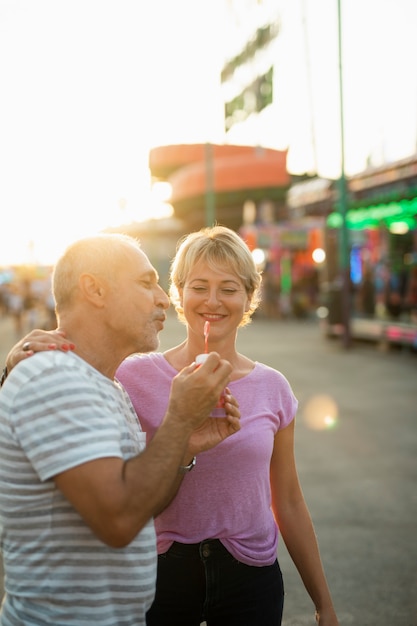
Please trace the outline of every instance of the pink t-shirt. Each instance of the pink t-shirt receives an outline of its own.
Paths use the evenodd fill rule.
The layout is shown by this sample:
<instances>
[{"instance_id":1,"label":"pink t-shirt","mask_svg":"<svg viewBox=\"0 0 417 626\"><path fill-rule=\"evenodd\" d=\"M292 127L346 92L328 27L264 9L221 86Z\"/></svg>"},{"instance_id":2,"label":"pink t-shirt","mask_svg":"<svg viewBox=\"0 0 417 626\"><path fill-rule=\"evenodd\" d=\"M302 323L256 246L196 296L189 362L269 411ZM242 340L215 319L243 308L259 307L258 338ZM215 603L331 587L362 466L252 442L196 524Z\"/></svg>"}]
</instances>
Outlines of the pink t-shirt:
<instances>
[{"instance_id":1,"label":"pink t-shirt","mask_svg":"<svg viewBox=\"0 0 417 626\"><path fill-rule=\"evenodd\" d=\"M173 541L189 544L216 537L236 559L249 565L261 566L273 564L277 556L278 530L271 508L270 477L270 462L276 433L287 426L294 418L298 403L286 378L280 372L256 361L254 369L246 376L229 384L232 393L238 400L241 413L241 430L214 448L199 455L194 469L186 475L174 500L155 520L159 553L166 553ZM128 392L149 441L165 416L172 379L177 373L160 352L144 355L134 355L125 360L117 371L117 377Z\"/></svg>"}]
</instances>

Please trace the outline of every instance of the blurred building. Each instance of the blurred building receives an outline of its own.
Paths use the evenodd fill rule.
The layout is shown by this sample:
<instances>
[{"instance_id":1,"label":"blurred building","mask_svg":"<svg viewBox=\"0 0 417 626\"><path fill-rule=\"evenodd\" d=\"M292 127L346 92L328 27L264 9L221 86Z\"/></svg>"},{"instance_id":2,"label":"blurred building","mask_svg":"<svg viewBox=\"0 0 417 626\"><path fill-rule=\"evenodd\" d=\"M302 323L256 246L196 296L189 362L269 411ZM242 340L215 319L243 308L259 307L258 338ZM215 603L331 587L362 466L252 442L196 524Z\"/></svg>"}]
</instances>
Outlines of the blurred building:
<instances>
[{"instance_id":1,"label":"blurred building","mask_svg":"<svg viewBox=\"0 0 417 626\"><path fill-rule=\"evenodd\" d=\"M376 167L370 167L348 179L348 210L346 216L346 223L349 235L350 274L352 284L354 313L362 315L417 321L417 154L401 160ZM336 202L334 211L326 219L328 247L336 253L339 247L341 219ZM369 295L372 291L372 303Z\"/></svg>"},{"instance_id":2,"label":"blurred building","mask_svg":"<svg viewBox=\"0 0 417 626\"><path fill-rule=\"evenodd\" d=\"M301 316L306 314L317 305L318 287L318 267L313 254L323 246L323 232L326 214L331 211L325 182L311 176L291 177L285 200L285 206L279 212L263 200L253 203L251 207L246 206L243 216L243 223L239 231L252 247L262 251L264 283L264 301L267 314L275 316L294 314ZM221 74L221 80L224 104L226 138L237 143L250 136L255 143L271 146L279 145L279 100L281 89L279 68L285 61L280 50L281 17L279 11L279 2L266 0L262 2L232 0L228 3L229 11L229 24L231 32L229 53ZM314 196L315 200L306 209L306 195Z\"/></svg>"},{"instance_id":3,"label":"blurred building","mask_svg":"<svg viewBox=\"0 0 417 626\"><path fill-rule=\"evenodd\" d=\"M225 141L223 145L203 144L191 145L161 146L150 151L149 164L153 180L167 180L172 186L171 202L176 217L183 220L190 230L217 221L237 230L245 223L263 222L276 223L288 218L286 196L291 181L287 171L287 150L277 150L271 114L279 88L275 69L279 56L277 45L280 33L279 11L275 0L227 0L224 6L228 37L223 43L225 60L219 76L224 104L224 119ZM249 127L253 129L252 140L248 143L241 131ZM261 126L268 129L268 139L260 131Z\"/></svg>"},{"instance_id":4,"label":"blurred building","mask_svg":"<svg viewBox=\"0 0 417 626\"><path fill-rule=\"evenodd\" d=\"M280 92L279 76L277 68L282 60L279 49L280 32L281 28L279 5L275 0L228 0L226 15L229 36L225 44L225 62L221 72L221 86L224 104L224 127L228 141L238 143L247 142L247 137L251 136L251 143L257 143L274 148L278 147L276 130L278 123L276 111L277 96Z\"/></svg>"},{"instance_id":5,"label":"blurred building","mask_svg":"<svg viewBox=\"0 0 417 626\"><path fill-rule=\"evenodd\" d=\"M370 167L347 179L347 208L346 219L352 300L351 311L353 317L364 317L370 319L390 319L417 322L417 154L401 160L376 167ZM340 283L338 286L342 219L339 204L338 181L317 179L293 185L289 191L288 202L293 221L300 219L309 220L312 215L325 216L322 238L326 255L326 262L320 273L323 291L333 303L330 317L332 322L339 323L341 318Z\"/></svg>"},{"instance_id":6,"label":"blurred building","mask_svg":"<svg viewBox=\"0 0 417 626\"><path fill-rule=\"evenodd\" d=\"M309 174L298 176L290 175L287 169L287 151L276 149L278 144L280 76L278 69L282 60L279 43L281 26L278 3L274 0L228 0L226 17L230 34L220 78L224 103L225 144L170 145L154 148L149 154L149 165L153 180L170 182L172 192L170 201L175 215L186 232L217 222L228 226L239 232L253 250L257 249L264 277L266 309L270 315L305 315L317 308L331 289L341 289L336 284L340 277L341 249L340 242L341 224L338 182ZM415 307L416 239L417 155L396 163L368 169L347 179L348 207L346 222L349 236L349 259L353 298L352 313L371 315L372 310L393 316L411 315ZM390 290L395 292L390 303Z\"/></svg>"},{"instance_id":7,"label":"blurred building","mask_svg":"<svg viewBox=\"0 0 417 626\"><path fill-rule=\"evenodd\" d=\"M176 217L184 222L187 230L194 230L217 222L237 230L248 220L252 222L258 220L274 222L287 218L286 194L290 184L290 178L286 166L286 153L261 147L228 145L198 144L174 145L157 147L150 151L149 164L154 181L167 181L171 186L171 203Z\"/></svg>"}]
</instances>

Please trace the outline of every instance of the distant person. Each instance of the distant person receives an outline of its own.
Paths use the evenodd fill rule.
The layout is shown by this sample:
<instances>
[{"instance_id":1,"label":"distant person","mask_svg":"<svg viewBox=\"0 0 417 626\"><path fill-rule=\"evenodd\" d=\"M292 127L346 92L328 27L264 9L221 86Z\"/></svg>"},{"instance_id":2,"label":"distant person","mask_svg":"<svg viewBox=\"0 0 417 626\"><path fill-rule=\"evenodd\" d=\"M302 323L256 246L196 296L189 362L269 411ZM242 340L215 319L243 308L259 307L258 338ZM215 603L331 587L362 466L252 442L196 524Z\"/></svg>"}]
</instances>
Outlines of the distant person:
<instances>
[{"instance_id":1,"label":"distant person","mask_svg":"<svg viewBox=\"0 0 417 626\"><path fill-rule=\"evenodd\" d=\"M221 441L239 429L239 412L233 399L227 394L227 416L221 420L207 417L230 378L232 366L213 352L199 369L192 362L171 378L163 414L148 444L127 394L114 377L119 364L131 353L156 350L170 301L158 283L157 273L135 239L121 235L103 235L78 241L69 247L54 267L53 286L59 328L76 342L75 351L42 351L19 363L6 379L0 393L0 532L5 574L5 594L0 615L0 626L32 625L75 626L144 626L146 613L154 598L156 571L156 540L153 520L173 498L184 477L194 465L195 455ZM18 346L22 356L38 348L32 338ZM57 344L73 348L64 338L54 334Z\"/></svg>"},{"instance_id":2,"label":"distant person","mask_svg":"<svg viewBox=\"0 0 417 626\"><path fill-rule=\"evenodd\" d=\"M277 626L281 624L284 599L284 587L277 557L278 539L281 534L316 609L316 622L322 626L337 626L338 622L323 569L314 529L299 482L294 455L294 436L297 401L284 375L268 366L250 359L236 350L237 329L249 323L258 303L261 280L248 247L236 233L224 227L214 227L190 234L181 242L171 268L171 300L188 331L185 341L162 354L134 355L123 362L116 375L129 393L138 416L151 441L160 426L167 406L172 380L205 349L205 329L209 323L208 348L217 352L233 366L230 388L239 403L241 414L241 430L235 435L199 457L196 467L183 483L175 499L155 520L159 553L156 598L147 615L147 626L199 626L204 619L209 626ZM22 357L16 350L13 359Z\"/></svg>"},{"instance_id":3,"label":"distant person","mask_svg":"<svg viewBox=\"0 0 417 626\"><path fill-rule=\"evenodd\" d=\"M399 319L403 311L402 283L400 274L396 272L392 272L388 277L386 285L385 296L385 307L388 314L391 318L395 320Z\"/></svg>"},{"instance_id":4,"label":"distant person","mask_svg":"<svg viewBox=\"0 0 417 626\"><path fill-rule=\"evenodd\" d=\"M267 266L264 271L262 277L262 309L266 317L274 319L279 318L279 285L278 278L273 273L269 267Z\"/></svg>"},{"instance_id":5,"label":"distant person","mask_svg":"<svg viewBox=\"0 0 417 626\"><path fill-rule=\"evenodd\" d=\"M23 284L23 302L24 316L26 323L26 327L30 330L36 327L36 325L38 314L38 303L39 305L38 297L35 290L33 282L29 280L25 280Z\"/></svg>"},{"instance_id":6,"label":"distant person","mask_svg":"<svg viewBox=\"0 0 417 626\"><path fill-rule=\"evenodd\" d=\"M373 318L375 314L376 298L375 282L373 272L371 268L367 268L364 273L358 290L359 302L359 307L362 314L368 318Z\"/></svg>"},{"instance_id":7,"label":"distant person","mask_svg":"<svg viewBox=\"0 0 417 626\"><path fill-rule=\"evenodd\" d=\"M417 324L417 266L412 268L411 269L408 278L406 294L406 307L410 317L410 321Z\"/></svg>"},{"instance_id":8,"label":"distant person","mask_svg":"<svg viewBox=\"0 0 417 626\"><path fill-rule=\"evenodd\" d=\"M13 283L10 288L7 299L7 308L9 313L13 320L14 329L16 337L19 337L24 332L23 327L24 303L24 299L20 285L16 283Z\"/></svg>"}]
</instances>

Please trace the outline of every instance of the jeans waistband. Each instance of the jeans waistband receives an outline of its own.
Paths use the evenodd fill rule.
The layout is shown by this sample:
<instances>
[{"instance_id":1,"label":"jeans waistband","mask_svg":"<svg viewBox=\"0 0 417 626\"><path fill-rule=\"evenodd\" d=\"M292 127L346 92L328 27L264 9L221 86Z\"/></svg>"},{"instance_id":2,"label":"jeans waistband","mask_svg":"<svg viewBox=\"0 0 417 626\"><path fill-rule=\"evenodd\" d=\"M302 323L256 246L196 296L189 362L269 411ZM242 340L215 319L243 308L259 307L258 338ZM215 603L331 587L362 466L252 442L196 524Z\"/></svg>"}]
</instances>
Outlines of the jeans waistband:
<instances>
[{"instance_id":1,"label":"jeans waistband","mask_svg":"<svg viewBox=\"0 0 417 626\"><path fill-rule=\"evenodd\" d=\"M178 556L188 557L197 556L199 559L201 555L206 556L215 553L228 552L219 539L207 539L197 543L187 544L174 541L168 551L169 554L174 554Z\"/></svg>"}]
</instances>

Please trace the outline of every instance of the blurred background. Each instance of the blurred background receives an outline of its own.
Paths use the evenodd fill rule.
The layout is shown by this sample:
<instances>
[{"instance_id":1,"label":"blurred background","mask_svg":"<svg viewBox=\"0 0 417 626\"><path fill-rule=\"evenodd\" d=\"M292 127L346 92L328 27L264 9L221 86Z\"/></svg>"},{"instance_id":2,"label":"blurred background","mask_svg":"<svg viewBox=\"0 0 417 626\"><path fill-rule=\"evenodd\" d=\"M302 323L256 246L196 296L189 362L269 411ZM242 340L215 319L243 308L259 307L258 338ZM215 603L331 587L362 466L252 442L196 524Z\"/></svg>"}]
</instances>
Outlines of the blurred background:
<instances>
[{"instance_id":1,"label":"blurred background","mask_svg":"<svg viewBox=\"0 0 417 626\"><path fill-rule=\"evenodd\" d=\"M13 315L18 337L32 325L54 325L50 291L50 267L67 244L78 237L106 230L124 232L137 236L159 272L164 286L178 237L191 230L218 222L232 227L247 241L264 276L264 302L259 314L272 319L318 316L326 325L328 335L342 335L347 346L352 336L417 346L417 79L414 44L417 10L416 0L155 0L147 4L135 0L0 0L0 218L0 303L2 315Z\"/></svg>"},{"instance_id":2,"label":"blurred background","mask_svg":"<svg viewBox=\"0 0 417 626\"><path fill-rule=\"evenodd\" d=\"M297 442L300 476L312 511L341 624L412 626L417 624L415 522L417 514L416 478L417 228L417 80L415 44L417 0L55 0L0 0L0 361L4 362L8 349L31 328L56 326L50 287L51 267L66 245L77 238L104 231L129 233L139 238L167 288L169 266L179 238L189 231L218 222L234 229L246 240L263 275L263 302L251 326L238 337L247 354L285 372L300 400ZM280 560L287 586L285 626L312 624L311 604L283 545ZM172 313L162 334L162 348L172 347L181 331ZM3 592L0 558L0 598Z\"/></svg>"}]
</instances>

